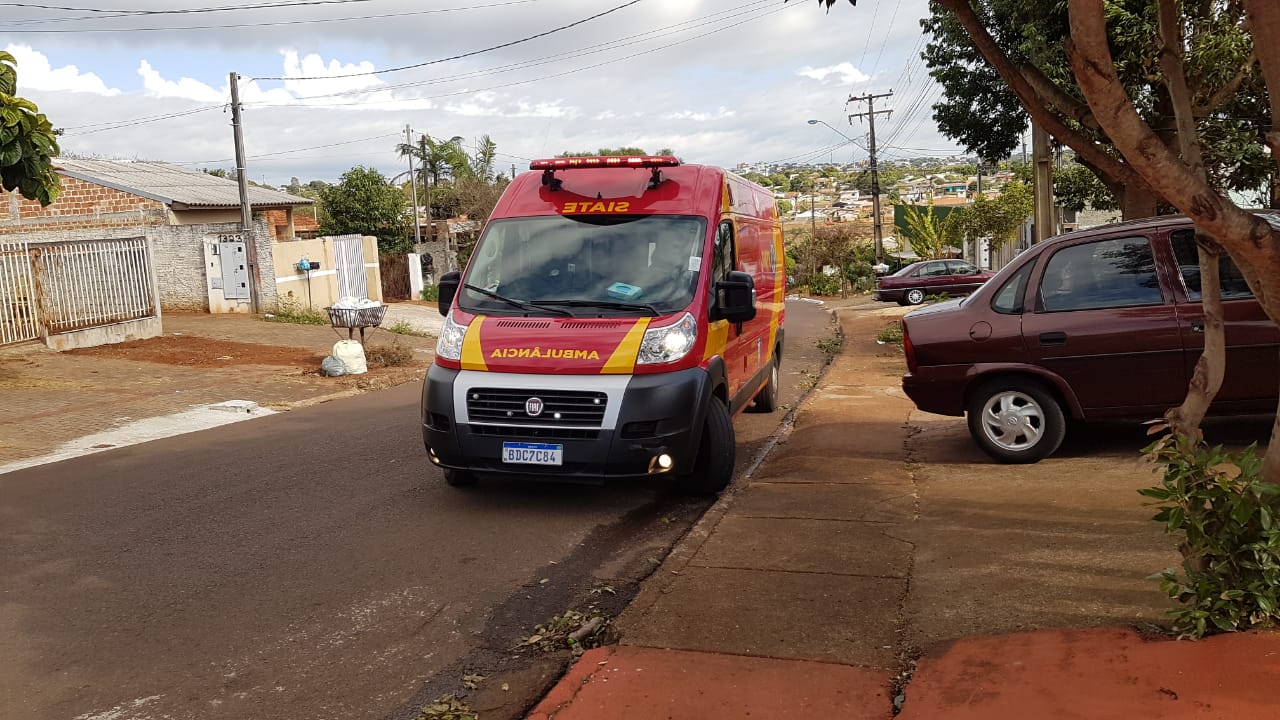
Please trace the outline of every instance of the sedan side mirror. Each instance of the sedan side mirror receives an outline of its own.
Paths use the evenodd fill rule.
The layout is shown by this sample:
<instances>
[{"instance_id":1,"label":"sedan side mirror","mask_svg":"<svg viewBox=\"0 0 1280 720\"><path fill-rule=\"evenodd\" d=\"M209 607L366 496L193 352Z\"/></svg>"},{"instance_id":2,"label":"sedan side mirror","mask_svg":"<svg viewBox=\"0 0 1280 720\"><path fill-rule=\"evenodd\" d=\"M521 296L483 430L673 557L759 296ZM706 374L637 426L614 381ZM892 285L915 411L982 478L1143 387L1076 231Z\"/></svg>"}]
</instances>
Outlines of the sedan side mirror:
<instances>
[{"instance_id":1,"label":"sedan side mirror","mask_svg":"<svg viewBox=\"0 0 1280 720\"><path fill-rule=\"evenodd\" d=\"M448 315L451 306L460 284L461 273L456 271L443 274L440 278L438 286L438 309L441 315Z\"/></svg>"},{"instance_id":2,"label":"sedan side mirror","mask_svg":"<svg viewBox=\"0 0 1280 720\"><path fill-rule=\"evenodd\" d=\"M756 317L756 294L753 277L749 273L738 271L731 271L725 279L716 283L715 289L716 293L717 319L723 319L735 323L748 322Z\"/></svg>"}]
</instances>

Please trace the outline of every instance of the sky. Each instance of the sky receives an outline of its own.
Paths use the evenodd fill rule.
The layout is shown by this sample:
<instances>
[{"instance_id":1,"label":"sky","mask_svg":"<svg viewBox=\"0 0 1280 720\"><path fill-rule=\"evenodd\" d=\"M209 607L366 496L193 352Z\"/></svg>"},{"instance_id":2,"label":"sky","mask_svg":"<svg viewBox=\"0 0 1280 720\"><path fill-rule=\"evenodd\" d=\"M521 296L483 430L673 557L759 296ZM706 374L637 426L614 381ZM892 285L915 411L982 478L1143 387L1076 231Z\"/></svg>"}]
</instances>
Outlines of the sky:
<instances>
[{"instance_id":1,"label":"sky","mask_svg":"<svg viewBox=\"0 0 1280 720\"><path fill-rule=\"evenodd\" d=\"M0 46L17 58L18 94L36 103L58 129L63 152L89 158L160 161L207 169L235 167L229 77L238 74L248 176L271 185L318 180L333 182L354 165L373 167L392 179L408 169L396 148L408 128L440 140L460 136L466 148L486 133L498 145L497 172L527 171L529 160L613 147L670 148L684 161L734 167L742 163L852 162L867 159L867 121L847 117L866 110L866 102L849 102L850 96L893 94L876 100L876 133L881 160L956 155L959 148L938 133L929 109L941 96L919 57L925 43L918 21L927 14L928 0L864 0L855 7L841 1L825 12L815 0L182 0L0 0Z\"/></svg>"}]
</instances>

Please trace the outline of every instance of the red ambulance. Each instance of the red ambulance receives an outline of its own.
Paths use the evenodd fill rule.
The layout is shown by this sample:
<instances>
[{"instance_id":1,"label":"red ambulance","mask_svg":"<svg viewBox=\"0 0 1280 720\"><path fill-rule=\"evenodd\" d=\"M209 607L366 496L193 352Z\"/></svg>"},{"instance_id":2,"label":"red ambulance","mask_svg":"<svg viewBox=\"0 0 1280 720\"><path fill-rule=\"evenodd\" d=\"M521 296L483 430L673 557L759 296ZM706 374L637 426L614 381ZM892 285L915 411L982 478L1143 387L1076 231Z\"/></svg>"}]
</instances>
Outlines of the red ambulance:
<instances>
[{"instance_id":1,"label":"red ambulance","mask_svg":"<svg viewBox=\"0 0 1280 720\"><path fill-rule=\"evenodd\" d=\"M572 482L601 482L614 478L672 475L681 491L703 494L719 492L730 482L736 454L732 417L747 408L768 413L776 408L783 339L785 264L781 224L771 192L720 168L681 163L675 156L559 158L535 161L505 189L463 273L448 273L440 279L440 312L447 316L422 393L423 436L429 457L452 486L466 486L485 476L520 476Z\"/></svg>"}]
</instances>

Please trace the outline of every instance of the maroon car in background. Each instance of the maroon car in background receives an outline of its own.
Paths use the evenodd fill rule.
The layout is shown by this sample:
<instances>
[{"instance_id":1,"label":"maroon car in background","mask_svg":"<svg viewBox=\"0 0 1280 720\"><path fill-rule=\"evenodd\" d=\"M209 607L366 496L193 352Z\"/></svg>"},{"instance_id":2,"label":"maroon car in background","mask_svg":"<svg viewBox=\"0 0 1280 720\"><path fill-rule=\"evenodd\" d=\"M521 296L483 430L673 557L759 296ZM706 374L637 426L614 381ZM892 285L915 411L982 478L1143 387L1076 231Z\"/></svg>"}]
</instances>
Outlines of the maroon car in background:
<instances>
[{"instance_id":1,"label":"maroon car in background","mask_svg":"<svg viewBox=\"0 0 1280 720\"><path fill-rule=\"evenodd\" d=\"M1153 419L1182 402L1202 348L1204 329L1195 233L1189 220L1178 215L1099 227L1052 238L1024 252L970 297L912 311L903 318L904 346L908 368L902 387L921 411L967 417L970 433L981 448L1001 462L1036 462L1055 451L1066 433L1066 420ZM1280 329L1264 313L1236 267L1224 255L1220 269L1227 349L1226 379L1209 412L1216 414L1275 413L1280 382Z\"/></svg>"},{"instance_id":2,"label":"maroon car in background","mask_svg":"<svg viewBox=\"0 0 1280 720\"><path fill-rule=\"evenodd\" d=\"M959 296L971 293L996 274L982 270L967 262L960 260L929 260L911 264L890 275L878 278L873 300L897 302L901 305L919 305L926 297L940 295Z\"/></svg>"}]
</instances>

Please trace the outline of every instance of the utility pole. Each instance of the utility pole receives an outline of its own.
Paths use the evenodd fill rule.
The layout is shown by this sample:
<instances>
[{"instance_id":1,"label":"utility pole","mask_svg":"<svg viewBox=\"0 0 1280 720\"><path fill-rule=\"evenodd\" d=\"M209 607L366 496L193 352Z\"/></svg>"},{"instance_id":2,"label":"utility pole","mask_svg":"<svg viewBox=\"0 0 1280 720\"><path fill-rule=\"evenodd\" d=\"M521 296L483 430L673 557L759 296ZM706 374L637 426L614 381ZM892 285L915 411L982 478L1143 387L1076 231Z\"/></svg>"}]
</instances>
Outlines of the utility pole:
<instances>
[{"instance_id":1,"label":"utility pole","mask_svg":"<svg viewBox=\"0 0 1280 720\"><path fill-rule=\"evenodd\" d=\"M411 184L415 238L415 244L421 244L421 228L420 223L416 176L413 165L413 147L411 129L407 123L405 128L406 138L406 145L409 150L407 154L409 163L409 172L411 180Z\"/></svg>"},{"instance_id":2,"label":"utility pole","mask_svg":"<svg viewBox=\"0 0 1280 720\"><path fill-rule=\"evenodd\" d=\"M246 238L246 256L249 267L251 312L256 314L260 311L259 294L259 269L257 247L257 242L253 232L251 207L248 192L248 179L242 130L241 113L241 103L239 97L238 83L239 75L234 71L229 74L229 83L231 98L232 122L238 187L242 214L241 221L242 229Z\"/></svg>"},{"instance_id":3,"label":"utility pole","mask_svg":"<svg viewBox=\"0 0 1280 720\"><path fill-rule=\"evenodd\" d=\"M892 110L875 111L874 106L874 99L893 97L891 91L883 94L868 94L856 97L851 95L848 102L867 102L867 111L863 113L855 113L847 116L851 125L854 118L867 117L869 124L869 160L872 184L872 198L874 218L873 223L873 234L876 265L883 265L883 237L880 201L880 188L878 178L878 167L876 153L875 118L877 114L883 114L887 117L891 114Z\"/></svg>"},{"instance_id":4,"label":"utility pole","mask_svg":"<svg viewBox=\"0 0 1280 720\"><path fill-rule=\"evenodd\" d=\"M1049 134L1033 121L1032 126L1032 159L1034 163L1034 220L1035 230L1033 242L1038 243L1054 235L1054 221L1052 173L1053 169Z\"/></svg>"}]
</instances>

